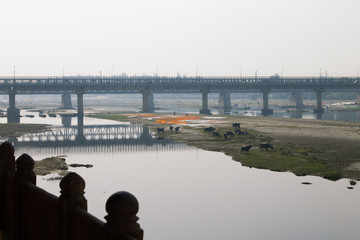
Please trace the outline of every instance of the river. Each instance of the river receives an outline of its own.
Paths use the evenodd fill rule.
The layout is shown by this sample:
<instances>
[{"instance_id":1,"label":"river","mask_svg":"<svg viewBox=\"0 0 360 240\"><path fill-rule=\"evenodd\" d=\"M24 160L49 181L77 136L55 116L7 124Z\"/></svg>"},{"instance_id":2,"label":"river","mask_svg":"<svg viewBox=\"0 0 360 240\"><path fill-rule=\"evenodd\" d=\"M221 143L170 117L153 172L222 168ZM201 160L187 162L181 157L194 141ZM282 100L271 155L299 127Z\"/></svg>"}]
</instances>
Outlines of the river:
<instances>
[{"instance_id":1,"label":"river","mask_svg":"<svg viewBox=\"0 0 360 240\"><path fill-rule=\"evenodd\" d=\"M69 170L79 173L86 181L85 196L88 200L89 212L101 219L106 215L105 206L106 199L115 191L126 190L135 195L140 202L139 222L145 233L145 239L153 240L170 239L174 240L187 239L227 239L232 240L245 239L249 240L266 239L274 240L333 239L359 239L360 231L358 224L360 220L360 211L356 208L360 198L359 183L350 189L349 179L342 179L335 182L312 176L298 177L290 173L282 173L245 167L222 153L205 151L179 144L175 145L151 145L139 147L123 145L104 146L97 148L64 146L60 144L56 147L16 147L16 158L25 152L30 154L36 161L54 155L66 155L67 164L75 163L92 164L94 168L70 168ZM59 195L59 181L48 181L51 175L37 177L37 185L56 195ZM21 118L21 123L46 123L61 127L61 118L39 118L37 114L34 118ZM112 125L120 123L106 120L93 119L84 117L84 125ZM76 125L76 118L72 118L72 124ZM301 184L304 182L313 183L309 185ZM22 115L26 114L23 110Z\"/></svg>"}]
</instances>

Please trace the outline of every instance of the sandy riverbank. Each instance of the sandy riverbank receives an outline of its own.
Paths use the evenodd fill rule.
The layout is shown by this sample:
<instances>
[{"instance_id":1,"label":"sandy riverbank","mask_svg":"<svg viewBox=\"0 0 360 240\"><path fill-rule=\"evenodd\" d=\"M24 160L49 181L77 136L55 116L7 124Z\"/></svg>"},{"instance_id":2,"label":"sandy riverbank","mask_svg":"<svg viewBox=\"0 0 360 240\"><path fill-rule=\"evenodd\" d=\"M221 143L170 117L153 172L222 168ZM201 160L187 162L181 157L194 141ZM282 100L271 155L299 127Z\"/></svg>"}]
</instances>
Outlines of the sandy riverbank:
<instances>
[{"instance_id":1,"label":"sandy riverbank","mask_svg":"<svg viewBox=\"0 0 360 240\"><path fill-rule=\"evenodd\" d=\"M171 138L177 141L186 143L206 150L219 151L232 156L234 160L239 161L245 166L263 168L279 171L291 171L298 175L315 175L334 179L342 177L360 180L360 127L359 123L332 121L276 118L258 117L224 116L214 116L194 115L200 120L171 124L181 127L179 133L169 130L169 124L158 122L160 117L180 117L181 115L174 116L165 114L144 115L140 114L118 114L109 111L106 115L97 116L115 120L141 124L149 127L154 131L159 127L165 127L165 133L158 136ZM222 135L225 131L234 130L231 125L235 122L241 123L241 129L245 129L250 133L246 136L236 136L230 139L215 138L203 131L206 126L214 126ZM259 147L259 141L267 141L274 145L275 149L268 152L260 152ZM240 154L240 149L242 144L253 144L249 155Z\"/></svg>"}]
</instances>

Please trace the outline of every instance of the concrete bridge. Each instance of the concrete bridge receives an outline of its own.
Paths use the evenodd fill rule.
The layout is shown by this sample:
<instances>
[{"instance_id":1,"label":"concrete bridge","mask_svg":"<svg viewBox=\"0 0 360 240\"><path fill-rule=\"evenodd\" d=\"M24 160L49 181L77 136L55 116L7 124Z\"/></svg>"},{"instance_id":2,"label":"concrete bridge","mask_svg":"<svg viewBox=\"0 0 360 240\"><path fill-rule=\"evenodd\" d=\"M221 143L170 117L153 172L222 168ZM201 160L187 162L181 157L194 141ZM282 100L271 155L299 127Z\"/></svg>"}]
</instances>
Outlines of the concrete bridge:
<instances>
[{"instance_id":1,"label":"concrete bridge","mask_svg":"<svg viewBox=\"0 0 360 240\"><path fill-rule=\"evenodd\" d=\"M41 77L0 77L0 94L9 94L8 122L20 122L20 117L19 110L15 105L15 96L18 94L62 94L62 102L65 108L71 106L71 101L70 94L77 94L78 124L82 127L83 111L83 94L105 94L138 93L143 95L143 112L154 112L154 102L153 93L197 93L202 94L202 107L199 112L201 114L211 114L208 105L208 93L219 93L219 107L226 112L231 111L231 93L252 92L261 92L263 95L263 103L262 114L265 116L272 114L273 110L269 108L269 104L268 96L270 92L290 92L298 107L302 107L302 97L301 92L307 91L314 91L317 96L317 105L313 112L320 114L324 111L322 108L322 93L325 91L353 91L360 92L360 77L281 77L276 75L268 77L159 77L141 76L127 77L119 76L109 77L87 76Z\"/></svg>"}]
</instances>

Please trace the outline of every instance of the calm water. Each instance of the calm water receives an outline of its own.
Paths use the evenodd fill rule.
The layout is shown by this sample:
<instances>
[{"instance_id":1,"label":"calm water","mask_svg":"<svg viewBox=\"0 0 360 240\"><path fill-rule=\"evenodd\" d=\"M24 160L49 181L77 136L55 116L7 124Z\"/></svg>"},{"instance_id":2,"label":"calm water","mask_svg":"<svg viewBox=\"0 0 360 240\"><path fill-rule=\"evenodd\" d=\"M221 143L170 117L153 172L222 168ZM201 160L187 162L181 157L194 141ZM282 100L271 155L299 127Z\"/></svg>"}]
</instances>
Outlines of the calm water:
<instances>
[{"instance_id":1,"label":"calm water","mask_svg":"<svg viewBox=\"0 0 360 240\"><path fill-rule=\"evenodd\" d=\"M352 191L346 188L350 186L348 178L334 182L313 176L297 177L290 173L281 173L244 167L239 163L221 153L205 151L180 145L176 147L159 146L136 148L125 145L103 147L101 151L85 148L60 147L48 149L34 148L16 148L17 158L22 152L27 152L36 160L55 155L66 154L67 163L76 163L93 164L94 168L69 168L78 173L86 180L86 196L88 200L89 212L102 219L106 214L104 208L106 200L112 193L121 190L129 191L137 197L140 203L139 222L145 233L145 239L237 239L302 239L349 239L359 239L360 231L358 224L360 220L360 212L357 206L360 199L359 182ZM38 177L38 185L59 196L59 181L46 181L50 176ZM51 119L21 118L21 122L45 122L60 125L61 121L59 117ZM116 122L85 118L85 125L104 124L113 124ZM301 182L311 182L311 185L305 185ZM71 123L76 124L76 117Z\"/></svg>"}]
</instances>

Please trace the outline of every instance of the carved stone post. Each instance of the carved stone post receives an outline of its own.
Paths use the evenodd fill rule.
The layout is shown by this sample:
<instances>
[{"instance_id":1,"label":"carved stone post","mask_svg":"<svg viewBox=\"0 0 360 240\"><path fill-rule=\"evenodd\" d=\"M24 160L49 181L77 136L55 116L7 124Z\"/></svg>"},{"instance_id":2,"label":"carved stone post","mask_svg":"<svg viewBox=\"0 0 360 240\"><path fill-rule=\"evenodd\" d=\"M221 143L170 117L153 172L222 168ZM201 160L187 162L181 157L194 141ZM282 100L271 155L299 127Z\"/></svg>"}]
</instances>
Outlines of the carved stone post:
<instances>
[{"instance_id":1,"label":"carved stone post","mask_svg":"<svg viewBox=\"0 0 360 240\"><path fill-rule=\"evenodd\" d=\"M84 196L85 182L83 178L76 173L72 172L64 177L60 182L61 194L59 198L59 203L61 207L61 221L62 235L63 233L62 239L69 239L70 234L72 230L72 212L75 207L79 207L86 211L87 211L87 201Z\"/></svg>"},{"instance_id":2,"label":"carved stone post","mask_svg":"<svg viewBox=\"0 0 360 240\"><path fill-rule=\"evenodd\" d=\"M22 208L22 189L25 182L28 182L32 184L36 185L36 176L33 170L35 162L30 155L26 154L22 154L16 161L16 171L14 176L15 194L15 239L22 239L22 228L21 224L22 214L23 209Z\"/></svg>"},{"instance_id":3,"label":"carved stone post","mask_svg":"<svg viewBox=\"0 0 360 240\"><path fill-rule=\"evenodd\" d=\"M0 173L1 179L0 177L0 182L2 182L4 175L9 175L10 173L12 176L15 172L15 163L14 148L11 143L7 142L5 142L0 145ZM2 189L2 185L0 185L0 190Z\"/></svg>"},{"instance_id":4,"label":"carved stone post","mask_svg":"<svg viewBox=\"0 0 360 240\"><path fill-rule=\"evenodd\" d=\"M13 203L14 199L13 200L14 195L13 188L13 178L15 171L15 163L14 148L11 143L5 142L0 145L0 229L2 232L2 237L0 234L0 238L5 239L9 232L12 232L14 219L14 207Z\"/></svg>"},{"instance_id":5,"label":"carved stone post","mask_svg":"<svg viewBox=\"0 0 360 240\"><path fill-rule=\"evenodd\" d=\"M135 196L125 191L120 191L110 196L106 203L106 210L108 214L105 218L107 221L104 225L104 231L108 233L107 240L121 240L130 239L143 240L143 231L137 221L139 219L136 215L139 209L139 204Z\"/></svg>"},{"instance_id":6,"label":"carved stone post","mask_svg":"<svg viewBox=\"0 0 360 240\"><path fill-rule=\"evenodd\" d=\"M36 176L33 170L35 162L34 161L32 157L25 153L20 156L16 161L15 184L21 184L25 182L29 182L35 185L36 185Z\"/></svg>"}]
</instances>

